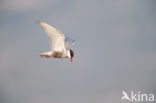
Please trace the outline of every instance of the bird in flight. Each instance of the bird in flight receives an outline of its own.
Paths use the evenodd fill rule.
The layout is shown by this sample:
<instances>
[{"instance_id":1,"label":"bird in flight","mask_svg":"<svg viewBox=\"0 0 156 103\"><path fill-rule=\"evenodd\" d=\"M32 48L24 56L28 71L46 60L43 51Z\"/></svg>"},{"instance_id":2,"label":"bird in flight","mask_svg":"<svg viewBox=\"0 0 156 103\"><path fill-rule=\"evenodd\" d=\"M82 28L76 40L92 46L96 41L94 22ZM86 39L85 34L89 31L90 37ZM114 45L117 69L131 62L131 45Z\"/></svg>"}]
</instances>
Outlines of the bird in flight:
<instances>
[{"instance_id":1,"label":"bird in flight","mask_svg":"<svg viewBox=\"0 0 156 103\"><path fill-rule=\"evenodd\" d=\"M37 21L37 23L41 26L48 36L50 43L50 48L51 50L47 52L40 52L40 56L42 57L49 58L51 57L56 58L70 58L71 63L72 61L72 59L74 55L74 52L70 49L68 48L75 44L75 40L72 39L68 37L65 37L63 33L62 33L58 30L50 25L43 22Z\"/></svg>"}]
</instances>

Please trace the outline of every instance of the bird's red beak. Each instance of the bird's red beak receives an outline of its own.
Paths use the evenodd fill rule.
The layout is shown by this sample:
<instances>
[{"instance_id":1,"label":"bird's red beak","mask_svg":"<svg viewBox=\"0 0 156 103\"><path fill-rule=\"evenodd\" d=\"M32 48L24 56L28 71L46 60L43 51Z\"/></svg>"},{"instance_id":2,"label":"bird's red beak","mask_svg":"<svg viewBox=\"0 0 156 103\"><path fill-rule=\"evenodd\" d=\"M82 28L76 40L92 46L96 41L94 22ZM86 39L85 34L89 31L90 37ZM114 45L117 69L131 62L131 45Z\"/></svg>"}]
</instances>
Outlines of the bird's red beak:
<instances>
[{"instance_id":1,"label":"bird's red beak","mask_svg":"<svg viewBox=\"0 0 156 103\"><path fill-rule=\"evenodd\" d=\"M71 63L72 61L72 56L70 59Z\"/></svg>"}]
</instances>

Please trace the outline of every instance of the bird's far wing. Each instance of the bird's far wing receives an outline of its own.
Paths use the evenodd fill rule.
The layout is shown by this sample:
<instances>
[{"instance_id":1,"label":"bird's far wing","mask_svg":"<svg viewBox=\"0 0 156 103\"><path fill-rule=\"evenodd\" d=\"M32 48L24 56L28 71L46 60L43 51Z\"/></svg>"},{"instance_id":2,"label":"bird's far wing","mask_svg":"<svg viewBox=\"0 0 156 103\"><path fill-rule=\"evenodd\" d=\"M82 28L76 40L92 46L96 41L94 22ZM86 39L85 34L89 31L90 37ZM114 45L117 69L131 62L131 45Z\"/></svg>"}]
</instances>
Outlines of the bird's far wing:
<instances>
[{"instance_id":1,"label":"bird's far wing","mask_svg":"<svg viewBox=\"0 0 156 103\"><path fill-rule=\"evenodd\" d=\"M43 22L37 21L37 22L44 30L48 36L50 41L51 51L55 51L53 50L58 51L60 51L64 49L65 49L64 43L65 39L65 38L64 34L63 34L55 28Z\"/></svg>"},{"instance_id":2,"label":"bird's far wing","mask_svg":"<svg viewBox=\"0 0 156 103\"><path fill-rule=\"evenodd\" d=\"M67 50L68 48L69 50L69 47L73 46L75 44L75 40L68 37L66 37L65 40L65 44L64 44Z\"/></svg>"}]
</instances>

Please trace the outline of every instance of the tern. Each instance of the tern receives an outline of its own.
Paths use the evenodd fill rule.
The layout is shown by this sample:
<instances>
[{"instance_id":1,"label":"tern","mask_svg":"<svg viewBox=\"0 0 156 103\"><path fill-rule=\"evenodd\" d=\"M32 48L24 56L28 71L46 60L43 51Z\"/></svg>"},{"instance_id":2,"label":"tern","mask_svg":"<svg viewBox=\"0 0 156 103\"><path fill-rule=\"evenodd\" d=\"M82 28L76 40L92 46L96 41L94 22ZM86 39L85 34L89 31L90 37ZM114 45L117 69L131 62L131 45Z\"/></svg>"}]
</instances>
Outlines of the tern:
<instances>
[{"instance_id":1,"label":"tern","mask_svg":"<svg viewBox=\"0 0 156 103\"><path fill-rule=\"evenodd\" d=\"M37 25L38 23L43 29L48 36L50 43L50 48L51 50L47 52L39 52L41 57L50 58L50 57L57 58L70 58L71 63L72 61L72 59L74 55L74 52L70 49L68 48L75 44L75 40L72 39L68 37L65 37L63 33L60 32L60 31L48 24L43 22L37 21Z\"/></svg>"}]
</instances>

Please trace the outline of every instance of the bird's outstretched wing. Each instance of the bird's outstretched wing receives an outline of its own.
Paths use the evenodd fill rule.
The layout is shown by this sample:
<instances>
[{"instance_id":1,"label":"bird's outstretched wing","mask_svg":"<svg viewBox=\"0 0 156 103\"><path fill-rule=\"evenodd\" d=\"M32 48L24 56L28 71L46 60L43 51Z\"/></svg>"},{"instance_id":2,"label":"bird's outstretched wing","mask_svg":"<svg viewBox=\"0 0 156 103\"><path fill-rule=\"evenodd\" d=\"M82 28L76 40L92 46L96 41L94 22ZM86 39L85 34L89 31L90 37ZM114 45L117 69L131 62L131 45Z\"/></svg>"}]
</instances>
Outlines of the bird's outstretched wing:
<instances>
[{"instance_id":1,"label":"bird's outstretched wing","mask_svg":"<svg viewBox=\"0 0 156 103\"><path fill-rule=\"evenodd\" d=\"M65 48L68 49L69 49L69 47L73 46L75 44L75 40L71 38L67 37L65 39Z\"/></svg>"},{"instance_id":2,"label":"bird's outstretched wing","mask_svg":"<svg viewBox=\"0 0 156 103\"><path fill-rule=\"evenodd\" d=\"M65 45L64 44L65 38L64 33L63 35L60 31L53 27L48 24L47 24L43 22L37 21L37 22L44 30L48 36L49 38L51 51L61 51L65 49Z\"/></svg>"}]
</instances>

